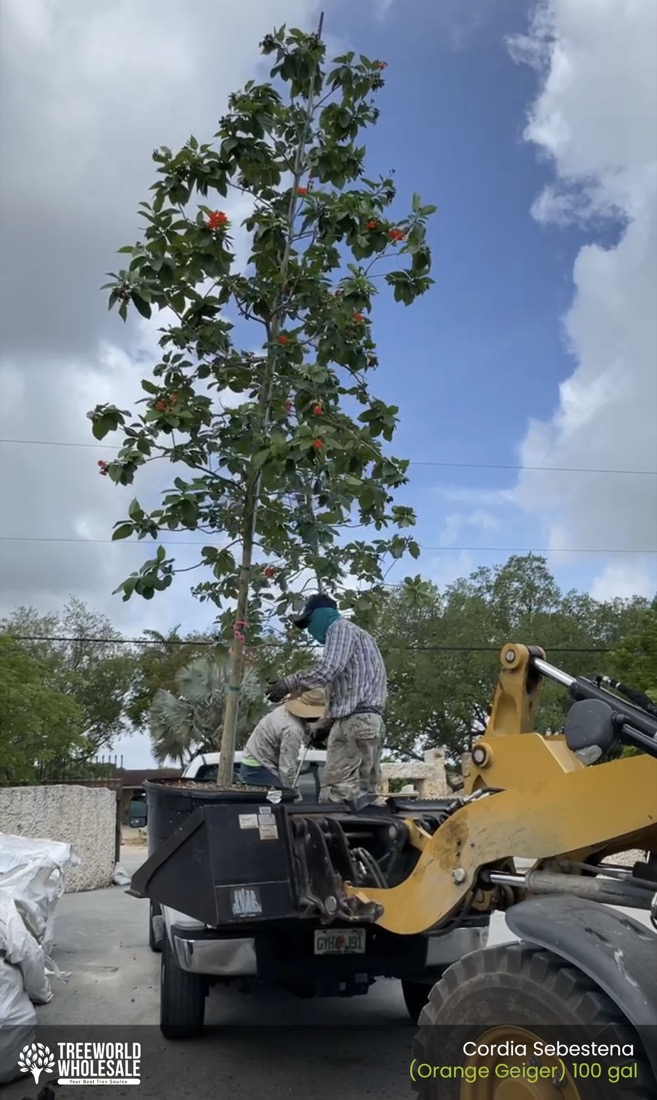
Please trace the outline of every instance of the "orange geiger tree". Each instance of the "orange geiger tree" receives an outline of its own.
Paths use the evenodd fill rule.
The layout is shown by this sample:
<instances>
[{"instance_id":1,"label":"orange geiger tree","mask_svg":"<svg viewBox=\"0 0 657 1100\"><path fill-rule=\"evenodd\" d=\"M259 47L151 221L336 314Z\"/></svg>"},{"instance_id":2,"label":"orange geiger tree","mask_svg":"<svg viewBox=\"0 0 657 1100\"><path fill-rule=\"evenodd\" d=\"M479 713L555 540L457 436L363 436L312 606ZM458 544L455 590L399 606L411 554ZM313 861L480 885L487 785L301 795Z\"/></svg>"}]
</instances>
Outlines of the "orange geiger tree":
<instances>
[{"instance_id":1,"label":"orange geiger tree","mask_svg":"<svg viewBox=\"0 0 657 1100\"><path fill-rule=\"evenodd\" d=\"M300 578L312 576L314 585L340 590L343 603L363 615L382 591L388 563L421 551L409 531L416 523L412 508L394 504L393 491L406 484L408 463L383 453L395 432L399 410L372 395L369 382L379 364L373 334L373 302L379 292L407 306L432 286L427 220L436 209L413 195L406 214L393 212L397 196L393 175L368 178L360 133L377 122L376 94L384 85L385 62L349 53L328 64L322 35L282 27L263 39L260 52L273 60L269 82L251 82L230 97L213 142L200 143L193 135L178 152L162 147L153 154L158 173L150 201L139 204L146 228L139 243L118 250L130 257L127 269L111 274L109 303L125 321L131 307L147 318L164 309L171 320L160 332L161 359L141 384L146 396L137 415L105 403L89 413L96 440L118 432L124 437L116 458L100 470L119 485L131 484L145 462L166 458L175 472L158 508L148 511L135 499L112 537L158 540L157 552L116 591L149 599L171 585L177 565L160 540L163 532L193 531L208 534L197 563L205 575L191 592L216 607L219 636L232 640L231 689L221 742L220 785L230 786L240 688L245 668L244 641L258 638L268 615L282 615L300 600ZM238 229L240 257L230 209L233 195L250 210ZM370 542L355 535L372 526L377 534Z\"/></svg>"}]
</instances>

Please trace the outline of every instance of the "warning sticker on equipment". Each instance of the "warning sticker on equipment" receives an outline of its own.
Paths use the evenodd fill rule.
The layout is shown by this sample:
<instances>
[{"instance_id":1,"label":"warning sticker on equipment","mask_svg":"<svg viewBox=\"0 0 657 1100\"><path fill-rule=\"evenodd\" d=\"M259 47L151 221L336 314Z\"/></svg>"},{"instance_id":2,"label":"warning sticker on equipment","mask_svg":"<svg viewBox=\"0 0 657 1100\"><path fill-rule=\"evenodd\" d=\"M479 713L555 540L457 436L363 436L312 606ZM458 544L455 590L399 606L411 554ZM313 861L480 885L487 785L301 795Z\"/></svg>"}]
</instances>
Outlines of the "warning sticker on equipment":
<instances>
[{"instance_id":1,"label":"warning sticker on equipment","mask_svg":"<svg viewBox=\"0 0 657 1100\"><path fill-rule=\"evenodd\" d=\"M232 912L234 916L240 917L257 916L262 914L262 909L257 888L239 888L231 891L232 895Z\"/></svg>"},{"instance_id":2,"label":"warning sticker on equipment","mask_svg":"<svg viewBox=\"0 0 657 1100\"><path fill-rule=\"evenodd\" d=\"M265 823L261 820L259 827L259 835L261 840L278 839L278 832L276 823L273 821L270 823Z\"/></svg>"},{"instance_id":3,"label":"warning sticker on equipment","mask_svg":"<svg viewBox=\"0 0 657 1100\"><path fill-rule=\"evenodd\" d=\"M258 828L258 817L254 814L239 814L239 824L241 829Z\"/></svg>"}]
</instances>

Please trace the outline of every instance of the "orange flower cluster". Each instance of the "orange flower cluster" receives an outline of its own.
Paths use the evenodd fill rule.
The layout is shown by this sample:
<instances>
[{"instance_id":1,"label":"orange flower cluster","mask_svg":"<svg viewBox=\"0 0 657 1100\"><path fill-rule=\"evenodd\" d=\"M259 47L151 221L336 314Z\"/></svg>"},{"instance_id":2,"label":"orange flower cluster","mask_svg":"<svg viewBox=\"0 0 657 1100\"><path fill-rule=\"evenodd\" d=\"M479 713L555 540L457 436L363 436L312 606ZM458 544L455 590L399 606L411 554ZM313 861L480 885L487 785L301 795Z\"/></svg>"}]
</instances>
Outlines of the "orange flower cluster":
<instances>
[{"instance_id":1,"label":"orange flower cluster","mask_svg":"<svg viewBox=\"0 0 657 1100\"><path fill-rule=\"evenodd\" d=\"M179 401L179 397L177 393L172 393L166 398L159 399L154 406L157 411L164 412L174 405Z\"/></svg>"},{"instance_id":2,"label":"orange flower cluster","mask_svg":"<svg viewBox=\"0 0 657 1100\"><path fill-rule=\"evenodd\" d=\"M211 230L215 230L228 224L229 222L228 216L223 211L214 211L209 214L208 221L208 226Z\"/></svg>"}]
</instances>

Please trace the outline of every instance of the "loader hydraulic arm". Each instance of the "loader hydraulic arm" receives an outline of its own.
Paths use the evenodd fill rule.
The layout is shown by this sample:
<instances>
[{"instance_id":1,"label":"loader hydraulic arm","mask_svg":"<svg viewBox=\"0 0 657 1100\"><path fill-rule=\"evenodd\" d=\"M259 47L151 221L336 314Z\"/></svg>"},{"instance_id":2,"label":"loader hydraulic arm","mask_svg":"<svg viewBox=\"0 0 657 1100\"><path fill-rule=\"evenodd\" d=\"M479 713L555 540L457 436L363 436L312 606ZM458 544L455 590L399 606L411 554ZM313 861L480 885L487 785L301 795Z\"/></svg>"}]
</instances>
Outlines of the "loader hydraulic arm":
<instances>
[{"instance_id":1,"label":"loader hydraulic arm","mask_svg":"<svg viewBox=\"0 0 657 1100\"><path fill-rule=\"evenodd\" d=\"M550 860L581 862L632 849L657 851L657 718L589 681L575 679L548 664L542 650L508 644L501 650L501 668L487 729L473 749L467 800L430 836L413 822L406 822L411 842L420 850L420 856L406 880L389 889L345 885L344 890L362 905L379 905L378 925L397 934L416 934L436 929L486 895L490 909L495 907L494 871L507 868L514 859L530 860L538 871ZM543 677L561 682L574 700L572 728L564 734L549 737L532 731ZM642 750L638 755L596 763L609 747L610 736Z\"/></svg>"}]
</instances>

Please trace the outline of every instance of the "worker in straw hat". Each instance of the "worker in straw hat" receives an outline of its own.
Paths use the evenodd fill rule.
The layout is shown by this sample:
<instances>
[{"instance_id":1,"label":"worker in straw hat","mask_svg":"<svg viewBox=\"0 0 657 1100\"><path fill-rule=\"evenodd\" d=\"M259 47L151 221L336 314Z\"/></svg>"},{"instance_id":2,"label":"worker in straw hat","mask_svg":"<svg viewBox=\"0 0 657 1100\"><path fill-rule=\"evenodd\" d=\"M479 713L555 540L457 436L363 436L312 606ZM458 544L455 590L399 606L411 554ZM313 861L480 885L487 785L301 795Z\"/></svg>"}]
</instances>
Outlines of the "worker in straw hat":
<instances>
[{"instance_id":1,"label":"worker in straw hat","mask_svg":"<svg viewBox=\"0 0 657 1100\"><path fill-rule=\"evenodd\" d=\"M287 788L294 787L302 748L317 721L326 714L326 696L322 688L306 692L294 698L288 697L257 724L246 744L240 770L244 783L253 786L268 786Z\"/></svg>"}]
</instances>

